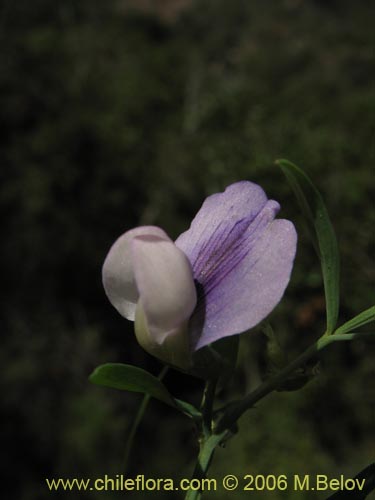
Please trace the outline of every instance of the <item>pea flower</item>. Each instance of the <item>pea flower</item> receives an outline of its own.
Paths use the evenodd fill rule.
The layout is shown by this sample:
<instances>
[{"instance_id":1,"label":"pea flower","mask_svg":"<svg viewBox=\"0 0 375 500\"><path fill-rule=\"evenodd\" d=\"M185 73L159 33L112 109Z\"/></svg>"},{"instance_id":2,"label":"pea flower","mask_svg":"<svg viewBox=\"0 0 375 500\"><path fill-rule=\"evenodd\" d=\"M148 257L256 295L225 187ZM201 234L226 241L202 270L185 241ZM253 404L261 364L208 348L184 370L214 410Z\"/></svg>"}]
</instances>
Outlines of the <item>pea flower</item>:
<instances>
[{"instance_id":1,"label":"pea flower","mask_svg":"<svg viewBox=\"0 0 375 500\"><path fill-rule=\"evenodd\" d=\"M279 302L289 281L296 251L297 235L293 224L289 220L274 219L281 206L275 201L269 200L261 187L249 181L241 181L228 186L224 192L211 195L204 202L187 231L182 233L174 243L161 228L154 226L142 226L125 232L112 246L103 264L103 284L109 300L122 316L135 322L135 333L138 341L144 349L161 360L185 370L191 367L193 353L221 339L241 333L255 326L267 316Z\"/></svg>"}]
</instances>

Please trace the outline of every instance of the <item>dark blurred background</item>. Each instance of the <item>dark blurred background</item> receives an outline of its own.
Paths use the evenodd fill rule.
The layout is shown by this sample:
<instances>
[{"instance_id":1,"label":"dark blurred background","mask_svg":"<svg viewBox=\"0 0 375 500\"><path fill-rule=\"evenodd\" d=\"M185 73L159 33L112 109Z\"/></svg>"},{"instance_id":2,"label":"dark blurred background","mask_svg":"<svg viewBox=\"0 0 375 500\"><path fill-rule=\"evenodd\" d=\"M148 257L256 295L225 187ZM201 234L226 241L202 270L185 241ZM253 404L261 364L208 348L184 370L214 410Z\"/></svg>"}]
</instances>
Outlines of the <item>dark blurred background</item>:
<instances>
[{"instance_id":1,"label":"dark blurred background","mask_svg":"<svg viewBox=\"0 0 375 500\"><path fill-rule=\"evenodd\" d=\"M107 301L101 285L101 265L112 242L125 230L141 224L160 224L173 238L186 229L206 196L237 180L248 179L261 184L269 196L282 204L281 216L293 219L300 235L295 270L285 297L269 320L291 357L324 331L324 303L319 265L303 227L303 221L294 198L274 160L284 156L303 167L322 191L338 236L342 260L341 323L374 303L374 101L374 3L369 1L321 0L226 0L93 1L4 0L0 5L1 171L2 265L1 438L3 498L25 500L56 498L121 498L125 493L49 493L45 485L45 477L96 477L120 473L129 426L141 400L140 396L92 386L86 378L98 364L111 361L134 363L157 374L162 368L136 345L132 324L120 317ZM240 435L216 454L212 475L256 473L354 475L375 459L374 343L358 342L330 349L323 354L319 375L299 392L274 393L240 420ZM154 477L189 477L197 448L189 421L153 400L138 434L129 475L144 474ZM263 375L265 343L258 329L244 337L237 373L222 391L222 400L255 386ZM176 396L198 402L202 383L171 371L165 382ZM257 499L324 499L329 493L299 492L257 492ZM236 491L230 498L247 498L246 492ZM217 492L208 498L225 499L225 492ZM128 493L132 499L144 498L145 493ZM151 498L164 498L161 493L147 494Z\"/></svg>"}]
</instances>

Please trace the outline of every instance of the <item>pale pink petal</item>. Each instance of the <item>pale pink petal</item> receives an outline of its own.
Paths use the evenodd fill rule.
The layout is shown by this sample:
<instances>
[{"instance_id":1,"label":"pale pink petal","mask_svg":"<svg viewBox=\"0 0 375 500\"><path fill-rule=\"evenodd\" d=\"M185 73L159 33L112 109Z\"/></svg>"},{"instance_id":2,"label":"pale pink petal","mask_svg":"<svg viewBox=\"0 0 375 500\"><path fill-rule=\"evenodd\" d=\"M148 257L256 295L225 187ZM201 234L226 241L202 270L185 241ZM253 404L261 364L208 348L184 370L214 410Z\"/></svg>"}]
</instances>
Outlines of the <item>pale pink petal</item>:
<instances>
[{"instance_id":1,"label":"pale pink petal","mask_svg":"<svg viewBox=\"0 0 375 500\"><path fill-rule=\"evenodd\" d=\"M139 294L135 282L134 271L132 257L131 243L136 236L157 236L159 239L170 240L166 233L161 229L155 226L141 226L128 231L118 238L112 246L105 260L102 271L102 278L105 291L111 303L118 311L121 315L130 320L134 321L136 306L139 298Z\"/></svg>"},{"instance_id":2,"label":"pale pink petal","mask_svg":"<svg viewBox=\"0 0 375 500\"><path fill-rule=\"evenodd\" d=\"M156 235L142 235L134 238L132 242L132 252L136 285L139 291L140 299L145 315L150 334L157 343L162 344L169 332L173 331L185 322L191 316L196 304L196 292L191 267L189 261L183 252L176 247L174 243Z\"/></svg>"}]
</instances>

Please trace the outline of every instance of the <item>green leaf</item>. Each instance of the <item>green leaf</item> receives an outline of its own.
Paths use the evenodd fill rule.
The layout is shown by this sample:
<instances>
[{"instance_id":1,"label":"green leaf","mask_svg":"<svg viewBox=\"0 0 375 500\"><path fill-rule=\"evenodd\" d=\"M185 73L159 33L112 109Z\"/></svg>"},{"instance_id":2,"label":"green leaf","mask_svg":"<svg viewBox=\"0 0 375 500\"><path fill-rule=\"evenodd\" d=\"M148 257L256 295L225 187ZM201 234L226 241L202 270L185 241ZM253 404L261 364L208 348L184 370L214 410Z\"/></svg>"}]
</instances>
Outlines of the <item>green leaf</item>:
<instances>
[{"instance_id":1,"label":"green leaf","mask_svg":"<svg viewBox=\"0 0 375 500\"><path fill-rule=\"evenodd\" d=\"M321 262L326 302L327 320L327 333L332 334L337 323L339 303L339 255L337 242L333 228L326 208L322 198L319 192L310 179L300 168L287 160L281 159L276 162L282 170L293 190L303 213L307 221L309 231L312 236L314 245L316 249Z\"/></svg>"},{"instance_id":2,"label":"green leaf","mask_svg":"<svg viewBox=\"0 0 375 500\"><path fill-rule=\"evenodd\" d=\"M164 385L159 379L143 369L130 365L118 363L107 363L97 367L90 376L89 379L93 384L117 389L147 394L177 409L176 402Z\"/></svg>"},{"instance_id":3,"label":"green leaf","mask_svg":"<svg viewBox=\"0 0 375 500\"><path fill-rule=\"evenodd\" d=\"M201 412L189 403L184 401L173 398L159 378L142 369L132 365L117 363L107 363L97 367L89 377L90 381L97 385L134 392L139 392L155 398L165 403L182 412L192 418L201 418Z\"/></svg>"},{"instance_id":4,"label":"green leaf","mask_svg":"<svg viewBox=\"0 0 375 500\"><path fill-rule=\"evenodd\" d=\"M342 325L336 330L335 334L344 334L369 323L375 321L375 306L372 306Z\"/></svg>"},{"instance_id":5,"label":"green leaf","mask_svg":"<svg viewBox=\"0 0 375 500\"><path fill-rule=\"evenodd\" d=\"M194 419L199 419L202 417L202 413L199 410L189 403L182 400L176 399L175 398L176 405L180 411L193 418Z\"/></svg>"}]
</instances>

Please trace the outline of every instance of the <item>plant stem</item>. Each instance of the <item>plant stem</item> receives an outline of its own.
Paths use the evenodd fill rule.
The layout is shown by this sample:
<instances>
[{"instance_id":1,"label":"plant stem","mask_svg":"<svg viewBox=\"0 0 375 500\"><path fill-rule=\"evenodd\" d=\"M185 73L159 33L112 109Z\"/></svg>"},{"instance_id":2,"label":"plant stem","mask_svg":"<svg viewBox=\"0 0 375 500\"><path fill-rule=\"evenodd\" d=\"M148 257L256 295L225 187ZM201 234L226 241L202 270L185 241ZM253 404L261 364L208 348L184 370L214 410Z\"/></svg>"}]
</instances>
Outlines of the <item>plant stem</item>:
<instances>
[{"instance_id":1,"label":"plant stem","mask_svg":"<svg viewBox=\"0 0 375 500\"><path fill-rule=\"evenodd\" d=\"M212 429L212 422L213 406L216 388L217 382L216 380L210 380L206 382L206 383L203 395L201 407L202 415L202 422L203 434L206 438L211 435Z\"/></svg>"},{"instance_id":2,"label":"plant stem","mask_svg":"<svg viewBox=\"0 0 375 500\"><path fill-rule=\"evenodd\" d=\"M192 479L202 480L205 477L211 462L215 449L226 437L227 431L223 431L222 433L218 434L213 434L206 439L202 442L200 452L198 456L194 471L192 477ZM198 490L189 490L186 495L185 500L200 500L202 493Z\"/></svg>"},{"instance_id":3,"label":"plant stem","mask_svg":"<svg viewBox=\"0 0 375 500\"><path fill-rule=\"evenodd\" d=\"M251 392L236 404L227 410L219 421L215 431L221 432L225 429L231 428L245 411L252 407L261 399L278 388L282 382L286 380L288 376L314 356L320 351L332 343L339 341L349 341L354 339L367 337L370 334L362 333L350 333L346 334L334 334L329 336L324 335L276 375L262 383L258 388Z\"/></svg>"},{"instance_id":4,"label":"plant stem","mask_svg":"<svg viewBox=\"0 0 375 500\"><path fill-rule=\"evenodd\" d=\"M199 481L204 478L211 462L215 448L223 439L227 432L225 431L221 434L212 434L213 408L217 380L208 380L205 385L202 398L201 409L202 414L201 423L202 434L200 440L200 450L194 470L191 480L196 479ZM190 489L186 495L185 500L199 500L201 497L201 491L193 489Z\"/></svg>"},{"instance_id":5,"label":"plant stem","mask_svg":"<svg viewBox=\"0 0 375 500\"><path fill-rule=\"evenodd\" d=\"M275 376L261 384L258 388L251 392L243 399L229 407L217 424L216 429L212 430L212 414L213 400L215 392L216 383L210 382L206 384L201 406L203 414L202 419L203 433L200 450L193 474L191 478L201 480L205 477L211 463L215 449L220 443L224 442L230 431L242 414L261 399L278 388L287 377L319 352L334 342L347 341L369 337L374 338L374 333L362 332L364 333L355 333L337 334L329 335L325 334L282 370ZM185 500L200 500L203 492L190 489L186 495Z\"/></svg>"}]
</instances>

